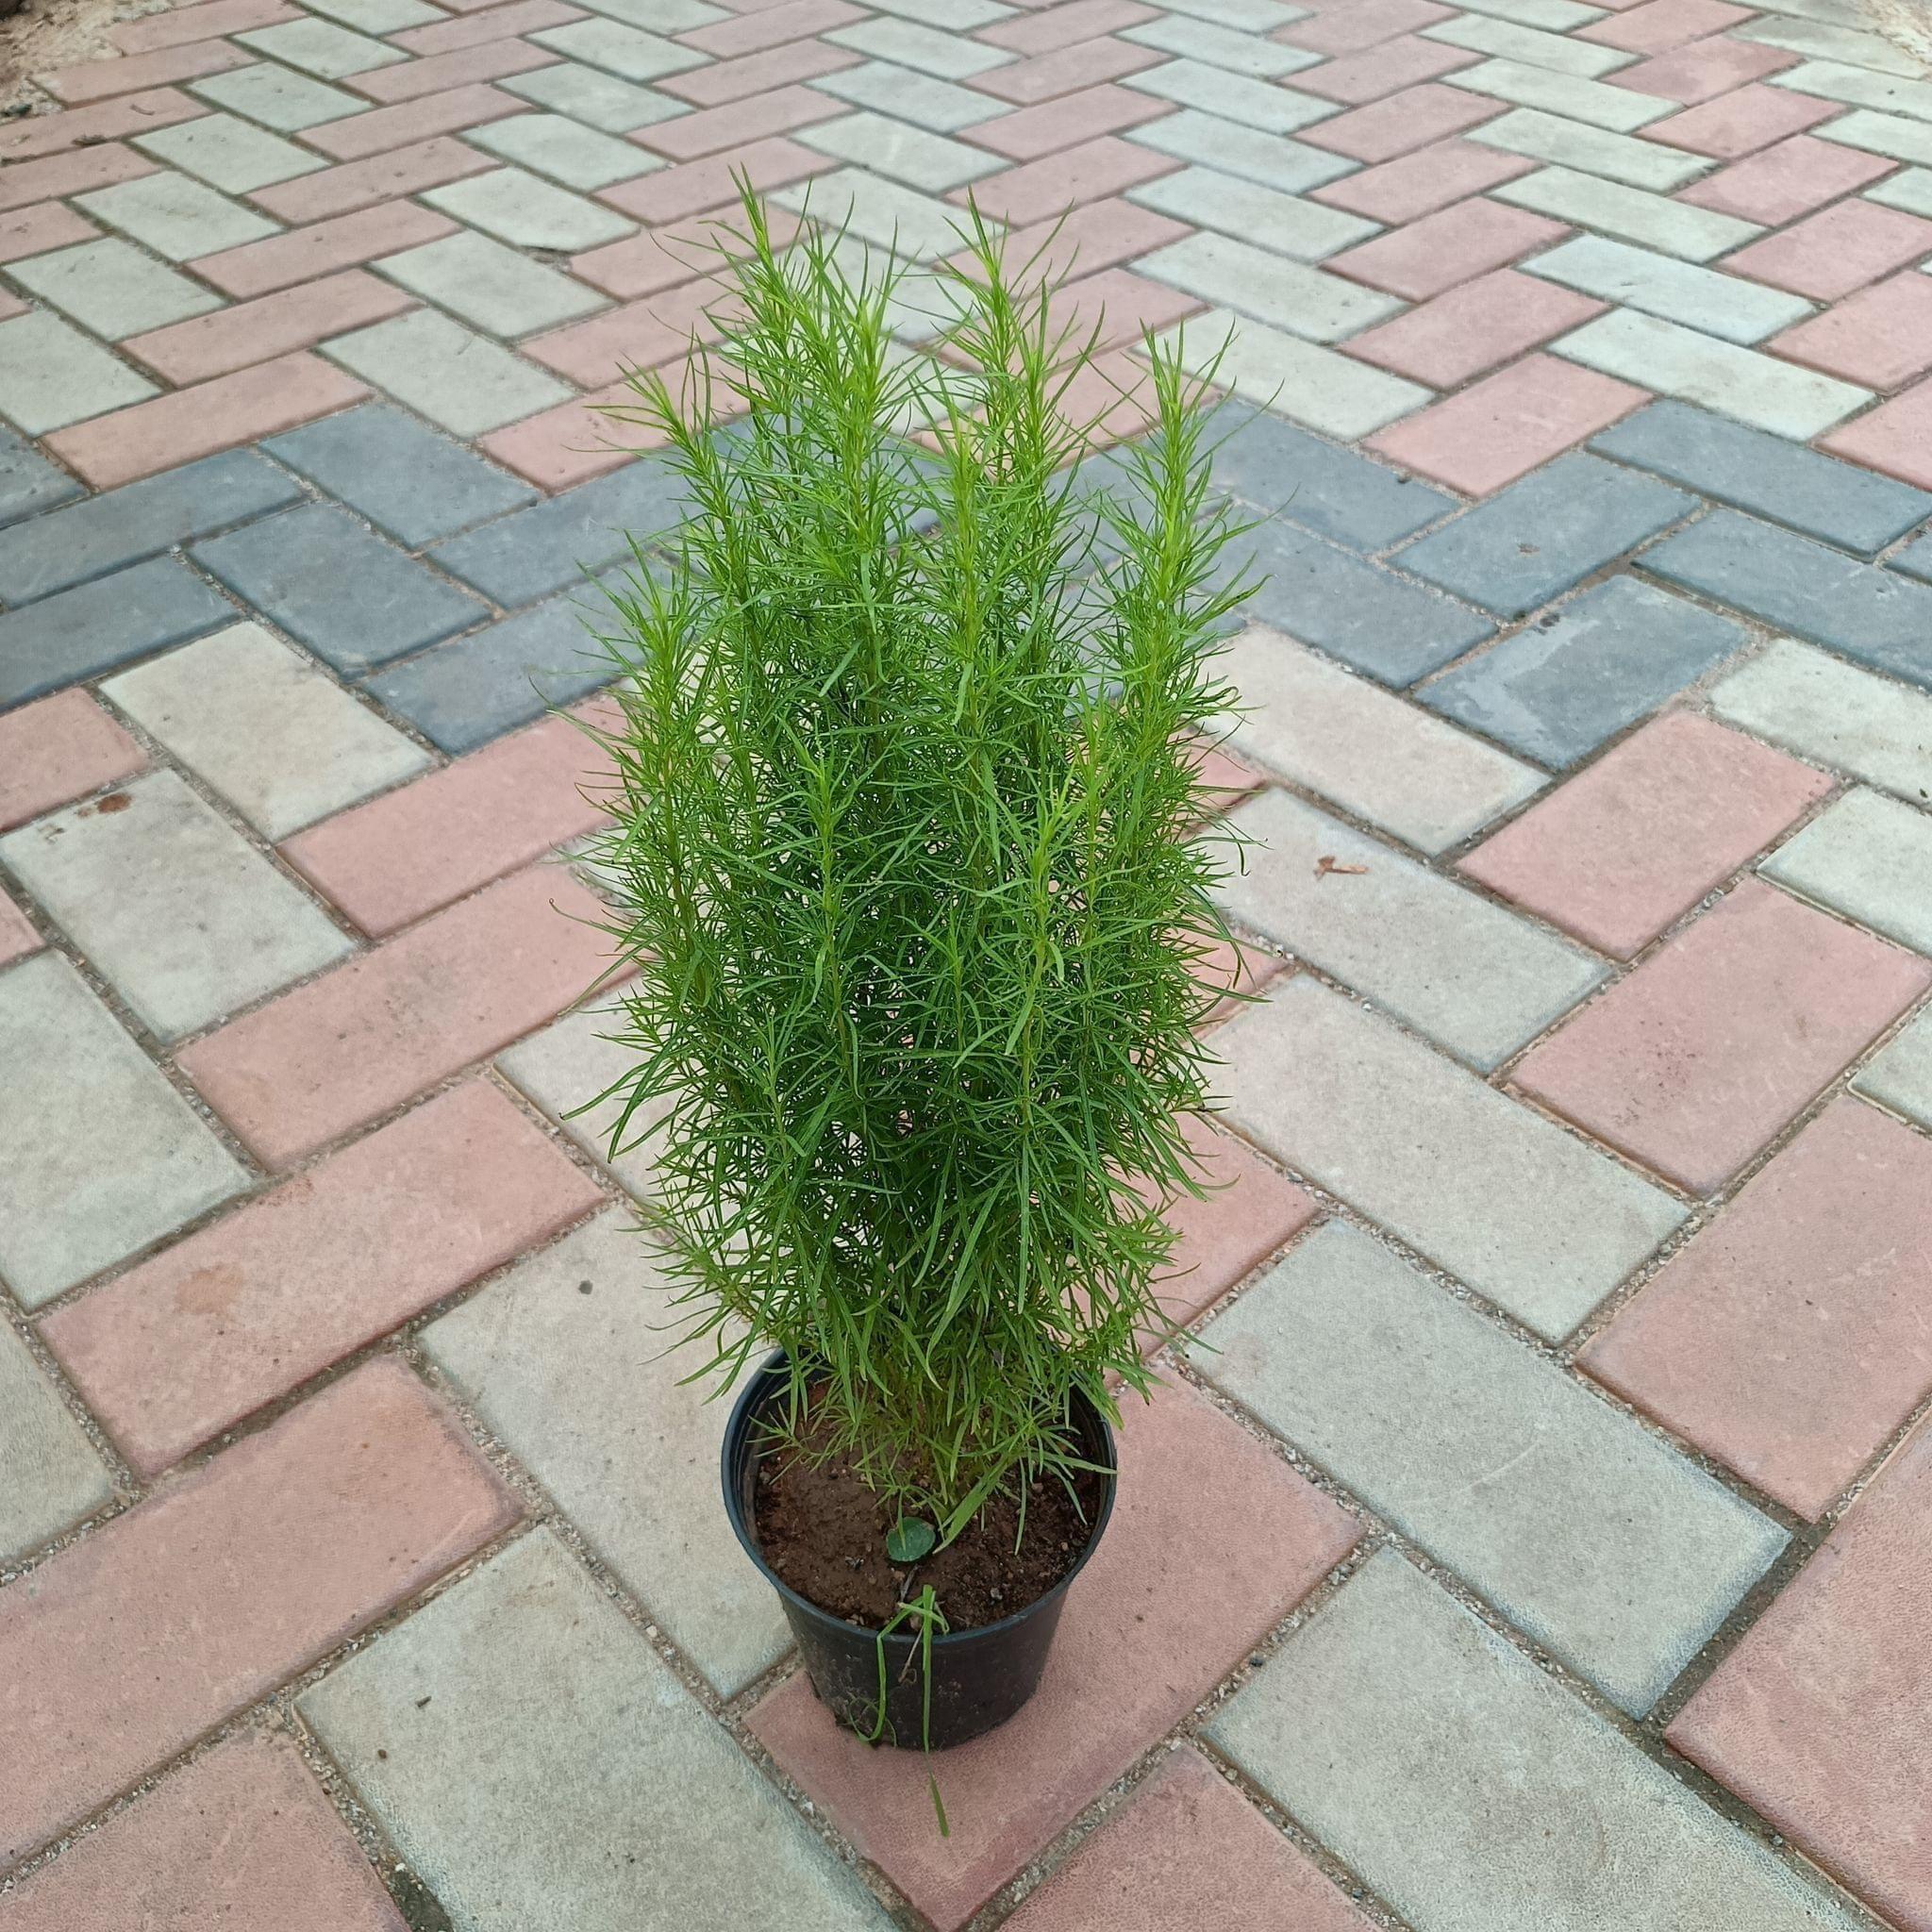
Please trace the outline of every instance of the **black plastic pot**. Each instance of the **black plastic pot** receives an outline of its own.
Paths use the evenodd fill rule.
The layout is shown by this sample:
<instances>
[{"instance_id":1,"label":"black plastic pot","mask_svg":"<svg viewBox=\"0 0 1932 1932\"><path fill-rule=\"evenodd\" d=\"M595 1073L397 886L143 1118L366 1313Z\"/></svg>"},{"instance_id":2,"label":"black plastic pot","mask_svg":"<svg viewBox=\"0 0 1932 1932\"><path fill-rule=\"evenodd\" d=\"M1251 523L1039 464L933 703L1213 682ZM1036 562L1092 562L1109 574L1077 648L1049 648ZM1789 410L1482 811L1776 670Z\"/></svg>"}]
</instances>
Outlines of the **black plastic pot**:
<instances>
[{"instance_id":1,"label":"black plastic pot","mask_svg":"<svg viewBox=\"0 0 1932 1932\"><path fill-rule=\"evenodd\" d=\"M991 1624L934 1637L931 1646L929 1731L923 1723L926 1691L918 1632L884 1636L887 1687L885 1742L917 1750L924 1740L936 1750L965 1742L1000 1725L1018 1712L1038 1688L1067 1591L1098 1545L1110 1515L1117 1479L1105 1477L1088 1544L1068 1572L1049 1591L1023 1609ZM815 1691L845 1726L869 1737L877 1721L880 1635L834 1616L788 1586L765 1562L752 1522L760 1423L766 1408L786 1388L783 1355L775 1353L744 1385L730 1415L721 1458L725 1510L741 1546L780 1597ZM1076 1396L1074 1422L1082 1456L1111 1472L1116 1466L1113 1438L1105 1419L1084 1396Z\"/></svg>"}]
</instances>

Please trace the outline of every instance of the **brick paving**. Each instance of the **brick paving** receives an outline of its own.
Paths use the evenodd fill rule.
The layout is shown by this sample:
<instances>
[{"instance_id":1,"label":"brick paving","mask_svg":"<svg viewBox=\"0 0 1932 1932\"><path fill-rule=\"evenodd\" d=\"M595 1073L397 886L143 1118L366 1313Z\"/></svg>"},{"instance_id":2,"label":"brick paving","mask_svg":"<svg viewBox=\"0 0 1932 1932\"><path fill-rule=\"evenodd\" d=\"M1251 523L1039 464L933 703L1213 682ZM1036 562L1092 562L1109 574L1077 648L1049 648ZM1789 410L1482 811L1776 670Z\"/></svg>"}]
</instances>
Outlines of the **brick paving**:
<instances>
[{"instance_id":1,"label":"brick paving","mask_svg":"<svg viewBox=\"0 0 1932 1932\"><path fill-rule=\"evenodd\" d=\"M118 57L40 77L44 109L0 125L0 1925L49 1932L182 1921L272 1926L1088 1932L1180 1926L1700 1932L1932 1928L1925 1596L1932 1357L1932 68L1835 0L201 0L116 24ZM581 626L588 588L684 514L663 462L598 415L629 362L678 369L713 297L702 248L741 169L770 197L775 230L826 219L917 265L953 256L968 197L1054 267L1129 392L1143 328L1218 366L1215 472L1267 579L1226 661L1244 701L1212 779L1254 852L1224 895L1252 1003L1216 1012L1224 1117L1194 1137L1217 1197L1182 1205L1160 1394L1127 1414L1114 1529L1074 1591L1039 1704L939 1766L954 1832L937 1837L920 1763L838 1735L797 1672L775 1605L724 1531L714 1472L722 1422L662 1361L656 1274L625 1224L652 1186L651 1119L610 1157L596 884L568 861L603 815L580 712L607 680ZM906 354L931 353L916 284L901 317ZM1145 417L1096 385L1115 437Z\"/></svg>"}]
</instances>

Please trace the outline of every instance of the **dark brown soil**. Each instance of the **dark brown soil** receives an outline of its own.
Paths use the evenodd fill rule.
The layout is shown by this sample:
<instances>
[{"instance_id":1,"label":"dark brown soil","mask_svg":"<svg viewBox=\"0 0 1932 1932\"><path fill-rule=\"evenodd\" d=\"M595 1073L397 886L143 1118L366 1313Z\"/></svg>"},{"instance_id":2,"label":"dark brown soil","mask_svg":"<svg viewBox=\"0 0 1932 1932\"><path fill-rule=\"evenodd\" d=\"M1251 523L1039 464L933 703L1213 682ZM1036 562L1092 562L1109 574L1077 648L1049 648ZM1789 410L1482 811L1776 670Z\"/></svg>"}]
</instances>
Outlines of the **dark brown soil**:
<instances>
[{"instance_id":1,"label":"dark brown soil","mask_svg":"<svg viewBox=\"0 0 1932 1932\"><path fill-rule=\"evenodd\" d=\"M1101 1497L1103 1478L1088 1471L1075 1474L1072 1495L1057 1476L1035 1482L1026 1498L1024 1539L1015 1547L1020 1513L1015 1497L996 1496L952 1543L912 1566L894 1566L884 1550L891 1521L875 1495L841 1458L823 1459L813 1455L815 1429L808 1424L794 1450L774 1445L760 1460L754 1487L753 1527L767 1562L791 1588L844 1621L876 1630L891 1620L900 1603L931 1583L950 1630L979 1627L1018 1612L1051 1590L1078 1559L1089 1542Z\"/></svg>"}]
</instances>

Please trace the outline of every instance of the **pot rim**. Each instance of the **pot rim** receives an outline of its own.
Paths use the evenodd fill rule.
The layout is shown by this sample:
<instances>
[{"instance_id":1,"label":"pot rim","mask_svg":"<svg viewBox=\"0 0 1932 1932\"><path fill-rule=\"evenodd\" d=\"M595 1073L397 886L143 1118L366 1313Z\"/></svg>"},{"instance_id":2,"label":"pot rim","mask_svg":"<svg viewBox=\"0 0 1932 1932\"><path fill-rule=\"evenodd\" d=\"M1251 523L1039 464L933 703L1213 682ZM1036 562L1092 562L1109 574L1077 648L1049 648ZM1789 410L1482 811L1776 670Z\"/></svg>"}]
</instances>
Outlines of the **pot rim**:
<instances>
[{"instance_id":1,"label":"pot rim","mask_svg":"<svg viewBox=\"0 0 1932 1932\"><path fill-rule=\"evenodd\" d=\"M792 1588L771 1568L758 1543L734 1477L734 1449L750 1428L756 1408L768 1393L786 1358L784 1350L774 1350L750 1375L735 1398L721 1450L721 1480L727 1518L743 1551L785 1603L834 1627L877 1639L883 1633L846 1622ZM1110 1521L1119 1478L1117 1447L1108 1420L1083 1391L1075 1398L1088 1404L1111 1467L1103 1477L1102 1495L1087 1543L1069 1569L1050 1589L1021 1608L993 1623L933 1636L934 1651L982 1641L1013 1628L1061 1598L1091 1559ZM895 1631L883 1634L885 1643L913 1645L922 1641L920 1635Z\"/></svg>"}]
</instances>

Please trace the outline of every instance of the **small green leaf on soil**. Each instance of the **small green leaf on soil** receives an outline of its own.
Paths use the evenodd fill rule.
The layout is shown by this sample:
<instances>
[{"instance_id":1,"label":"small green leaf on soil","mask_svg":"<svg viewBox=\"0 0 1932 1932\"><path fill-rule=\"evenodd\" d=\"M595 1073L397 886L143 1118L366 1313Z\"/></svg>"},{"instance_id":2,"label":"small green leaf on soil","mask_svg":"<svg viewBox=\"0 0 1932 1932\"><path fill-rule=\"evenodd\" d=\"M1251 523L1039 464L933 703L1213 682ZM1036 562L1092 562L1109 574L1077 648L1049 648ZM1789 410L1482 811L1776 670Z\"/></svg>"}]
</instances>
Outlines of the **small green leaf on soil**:
<instances>
[{"instance_id":1,"label":"small green leaf on soil","mask_svg":"<svg viewBox=\"0 0 1932 1932\"><path fill-rule=\"evenodd\" d=\"M889 1557L897 1565L917 1562L931 1551L937 1540L937 1534L932 1524L921 1519L902 1516L886 1537L886 1547Z\"/></svg>"}]
</instances>

